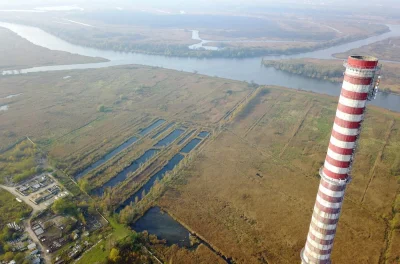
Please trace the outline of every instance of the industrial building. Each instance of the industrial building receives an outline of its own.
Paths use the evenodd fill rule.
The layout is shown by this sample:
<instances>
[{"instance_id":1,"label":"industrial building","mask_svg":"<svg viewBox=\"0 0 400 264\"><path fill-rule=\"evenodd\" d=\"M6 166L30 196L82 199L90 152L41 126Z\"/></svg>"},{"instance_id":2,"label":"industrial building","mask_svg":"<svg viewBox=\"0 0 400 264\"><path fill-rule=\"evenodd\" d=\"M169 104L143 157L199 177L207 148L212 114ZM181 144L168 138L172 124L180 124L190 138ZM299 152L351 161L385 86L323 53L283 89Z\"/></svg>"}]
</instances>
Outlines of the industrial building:
<instances>
[{"instance_id":1,"label":"industrial building","mask_svg":"<svg viewBox=\"0 0 400 264\"><path fill-rule=\"evenodd\" d=\"M379 72L378 59L368 56L350 56L344 66L346 67L343 84L338 104L325 162L319 173L321 178L305 247L301 250L301 264L330 264L334 240L347 184L351 181L351 170L358 138L359 138L367 101L374 99L378 89L380 79Z\"/></svg>"}]
</instances>

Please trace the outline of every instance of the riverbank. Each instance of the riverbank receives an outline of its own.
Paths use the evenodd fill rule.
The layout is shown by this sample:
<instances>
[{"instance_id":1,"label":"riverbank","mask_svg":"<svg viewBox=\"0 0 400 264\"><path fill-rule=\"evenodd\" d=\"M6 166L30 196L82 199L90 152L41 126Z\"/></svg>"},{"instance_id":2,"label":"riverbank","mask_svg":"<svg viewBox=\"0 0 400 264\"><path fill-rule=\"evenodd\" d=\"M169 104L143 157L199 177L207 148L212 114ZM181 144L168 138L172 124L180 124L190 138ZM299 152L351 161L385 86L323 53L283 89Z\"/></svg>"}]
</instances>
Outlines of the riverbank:
<instances>
[{"instance_id":1,"label":"riverbank","mask_svg":"<svg viewBox=\"0 0 400 264\"><path fill-rule=\"evenodd\" d=\"M48 27L42 27L43 30L60 38L70 43L86 47L93 47L102 50L112 50L118 52L124 52L137 53L149 55L158 55L172 57L207 58L251 58L263 56L271 56L291 55L315 51L360 40L390 32L389 28L382 29L370 34L362 35L349 35L314 44L308 44L304 45L300 42L294 42L298 45L290 45L286 47L278 43L275 46L269 47L246 45L242 46L229 45L229 41L225 43L226 47L210 49L208 47L214 43L210 41L207 46L203 46L194 49L195 45L160 42L156 43L139 43L127 42L117 43L106 41L94 41L81 36L79 31L72 35L63 31ZM199 38L198 41L202 42L203 40ZM248 43L252 42L249 38ZM218 46L218 41L215 42ZM235 43L235 41L230 42Z\"/></svg>"},{"instance_id":2,"label":"riverbank","mask_svg":"<svg viewBox=\"0 0 400 264\"><path fill-rule=\"evenodd\" d=\"M77 64L107 62L107 59L96 57L91 57L68 53L69 52L51 50L35 45L19 36L10 30L0 27L0 71L5 70L12 70L29 67L39 66L54 65Z\"/></svg>"},{"instance_id":3,"label":"riverbank","mask_svg":"<svg viewBox=\"0 0 400 264\"><path fill-rule=\"evenodd\" d=\"M297 54L315 51L377 36L390 32L388 25L374 24L367 27L361 24L355 24L342 29L341 33L333 33L330 29L301 21L297 21L297 25L305 23L309 30L300 27L292 31L287 31L276 23L277 31L265 30L264 34L259 33L255 35L250 34L251 29L242 32L243 36L232 35L231 31L239 33L231 28L217 32L207 28L196 28L199 30L190 30L185 23L176 28L158 27L149 28L141 26L134 26L121 25L110 28L108 24L97 21L91 24L101 26L95 27L77 28L73 26L47 23L47 21L23 18L16 19L4 17L3 21L15 22L27 25L33 25L72 44L76 45L104 50L112 50L116 52L135 53L173 57L206 58L251 58L270 55L276 56ZM202 39L199 35L192 32L204 32L204 36L213 40ZM310 33L315 26L316 33ZM225 48L218 48L221 44Z\"/></svg>"},{"instance_id":4,"label":"riverbank","mask_svg":"<svg viewBox=\"0 0 400 264\"><path fill-rule=\"evenodd\" d=\"M46 48L54 50L59 50L94 57L101 57L109 59L111 62L103 63L80 64L53 66L48 66L25 69L14 71L3 72L3 75L14 74L22 74L38 72L52 72L54 75L56 71L67 70L76 70L102 68L113 66L133 64L138 64L150 66L157 68L162 67L179 71L194 72L210 76L219 77L241 81L253 82L264 85L273 85L286 87L294 89L301 89L323 94L338 96L340 92L340 85L322 80L313 79L280 71L270 67L260 67L260 62L261 58L236 59L194 59L148 55L133 53L123 53L107 50L102 50L73 45L43 31L38 28L14 24L0 23L1 26L9 29L31 42ZM286 56L267 56L266 59L278 60L288 58L307 58L332 59L331 54L339 53L388 38L400 35L400 26L394 25L390 25L390 32L382 35L371 37L367 39L333 47L322 50L285 57ZM392 94L388 94L384 96L378 96L371 104L395 111L400 111L400 96Z\"/></svg>"},{"instance_id":5,"label":"riverbank","mask_svg":"<svg viewBox=\"0 0 400 264\"><path fill-rule=\"evenodd\" d=\"M341 83L343 80L343 75L344 69L342 60L328 60L304 58L302 59L274 60L262 60L262 64L266 67L273 67L274 69L290 73L315 79L324 80L334 83ZM400 94L400 65L395 63L383 62L383 67L381 71L382 78L380 90L383 94Z\"/></svg>"},{"instance_id":6,"label":"riverbank","mask_svg":"<svg viewBox=\"0 0 400 264\"><path fill-rule=\"evenodd\" d=\"M393 61L400 62L400 37L393 37L367 45L341 53L334 54L333 56L337 58L343 59L347 57L352 54L365 55L374 56L382 60Z\"/></svg>"}]
</instances>

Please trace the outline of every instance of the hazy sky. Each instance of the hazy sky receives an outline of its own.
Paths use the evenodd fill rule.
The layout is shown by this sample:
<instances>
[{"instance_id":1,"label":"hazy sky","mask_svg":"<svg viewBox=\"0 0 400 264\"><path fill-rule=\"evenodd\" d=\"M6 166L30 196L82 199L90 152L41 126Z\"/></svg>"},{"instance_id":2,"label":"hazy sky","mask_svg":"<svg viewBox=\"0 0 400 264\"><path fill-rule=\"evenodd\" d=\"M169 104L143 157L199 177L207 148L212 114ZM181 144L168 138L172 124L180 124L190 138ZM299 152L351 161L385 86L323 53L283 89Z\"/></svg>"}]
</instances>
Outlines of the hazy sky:
<instances>
[{"instance_id":1,"label":"hazy sky","mask_svg":"<svg viewBox=\"0 0 400 264\"><path fill-rule=\"evenodd\" d=\"M378 6L382 7L391 8L400 6L400 0L299 0L215 0L132 0L48 0L0 0L0 8L5 9L16 9L27 9L46 6L71 5L78 5L87 9L96 8L107 8L112 9L116 7L129 8L160 8L183 9L207 9L231 7L249 7L260 6L291 7L295 6L299 7L318 6L325 6L333 8L358 5L363 8L370 7L372 12L374 6Z\"/></svg>"}]
</instances>

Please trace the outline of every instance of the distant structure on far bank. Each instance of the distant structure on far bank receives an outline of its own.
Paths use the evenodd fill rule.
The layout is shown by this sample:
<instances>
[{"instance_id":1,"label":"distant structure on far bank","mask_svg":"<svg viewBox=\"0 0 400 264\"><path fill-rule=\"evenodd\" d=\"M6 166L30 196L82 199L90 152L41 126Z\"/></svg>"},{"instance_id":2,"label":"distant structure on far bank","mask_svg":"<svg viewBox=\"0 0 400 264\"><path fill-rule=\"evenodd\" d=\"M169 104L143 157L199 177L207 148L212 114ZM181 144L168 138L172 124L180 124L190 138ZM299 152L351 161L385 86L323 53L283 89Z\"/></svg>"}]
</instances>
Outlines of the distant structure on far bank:
<instances>
[{"instance_id":1,"label":"distant structure on far bank","mask_svg":"<svg viewBox=\"0 0 400 264\"><path fill-rule=\"evenodd\" d=\"M330 141L324 165L319 172L321 178L305 247L301 250L301 264L331 264L331 254L346 187L351 180L350 174L357 144L361 129L361 125L364 119L364 114L366 102L375 98L378 89L380 78L379 73L378 59L368 56L350 56L344 64L346 68L343 84L331 135Z\"/></svg>"}]
</instances>

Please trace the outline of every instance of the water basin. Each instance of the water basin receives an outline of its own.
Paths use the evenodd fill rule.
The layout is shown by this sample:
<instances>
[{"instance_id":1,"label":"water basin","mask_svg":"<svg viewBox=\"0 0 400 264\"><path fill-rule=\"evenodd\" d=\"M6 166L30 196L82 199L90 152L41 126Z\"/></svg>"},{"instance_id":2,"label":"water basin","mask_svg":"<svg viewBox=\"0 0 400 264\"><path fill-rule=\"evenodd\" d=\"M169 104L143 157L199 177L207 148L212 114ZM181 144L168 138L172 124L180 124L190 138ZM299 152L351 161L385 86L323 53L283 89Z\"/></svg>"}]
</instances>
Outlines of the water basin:
<instances>
[{"instance_id":1,"label":"water basin","mask_svg":"<svg viewBox=\"0 0 400 264\"><path fill-rule=\"evenodd\" d=\"M182 148L181 152L184 153L188 153L194 149L201 141L200 139L196 138L193 139L187 144Z\"/></svg>"},{"instance_id":2,"label":"water basin","mask_svg":"<svg viewBox=\"0 0 400 264\"><path fill-rule=\"evenodd\" d=\"M209 136L210 133L206 131L203 131L199 133L198 136L199 137L204 138L208 136Z\"/></svg>"},{"instance_id":3,"label":"water basin","mask_svg":"<svg viewBox=\"0 0 400 264\"><path fill-rule=\"evenodd\" d=\"M156 138L161 134L167 130L175 124L174 122L173 122L169 124L164 128L162 129L157 133L153 136L150 138L154 139Z\"/></svg>"},{"instance_id":4,"label":"water basin","mask_svg":"<svg viewBox=\"0 0 400 264\"><path fill-rule=\"evenodd\" d=\"M161 119L154 122L154 123L147 127L141 130L141 132L139 133L141 136L145 136L146 135L154 129L156 128L165 122L165 120Z\"/></svg>"},{"instance_id":5,"label":"water basin","mask_svg":"<svg viewBox=\"0 0 400 264\"><path fill-rule=\"evenodd\" d=\"M126 141L115 149L113 150L109 153L104 156L99 160L94 163L85 169L81 172L80 172L74 177L77 179L79 179L86 175L89 172L99 167L115 156L119 153L127 148L133 144L139 139L135 137L133 137Z\"/></svg>"},{"instance_id":6,"label":"water basin","mask_svg":"<svg viewBox=\"0 0 400 264\"><path fill-rule=\"evenodd\" d=\"M170 215L161 211L160 207L153 207L148 210L138 221L131 225L131 228L137 232L141 232L146 231L150 234L156 235L158 239L165 239L169 246L176 244L181 247L190 247L189 231L179 223L173 219Z\"/></svg>"},{"instance_id":7,"label":"water basin","mask_svg":"<svg viewBox=\"0 0 400 264\"><path fill-rule=\"evenodd\" d=\"M155 146L156 147L164 147L168 146L176 139L185 132L184 131L183 129L176 129L167 136L158 142Z\"/></svg>"},{"instance_id":8,"label":"water basin","mask_svg":"<svg viewBox=\"0 0 400 264\"><path fill-rule=\"evenodd\" d=\"M178 142L178 145L180 145L186 141L189 137L191 137L196 130L193 130L190 132L183 138Z\"/></svg>"},{"instance_id":9,"label":"water basin","mask_svg":"<svg viewBox=\"0 0 400 264\"><path fill-rule=\"evenodd\" d=\"M135 202L137 196L137 200L139 201L143 198L142 196L143 192L148 193L154 184L154 183L157 179L161 180L164 177L165 173L170 171L174 169L184 157L184 156L180 154L176 154L165 166L151 177L147 183L143 186L136 192L123 203L120 206L117 210L117 212L118 212L128 205Z\"/></svg>"},{"instance_id":10,"label":"water basin","mask_svg":"<svg viewBox=\"0 0 400 264\"><path fill-rule=\"evenodd\" d=\"M107 182L100 188L94 191L95 194L99 196L103 195L105 189L107 188L111 188L124 181L128 176L128 174L135 172L140 166L142 164L149 160L159 152L159 150L155 149L151 149L149 150L148 150L141 156L137 159L132 162L130 166L127 167L121 172Z\"/></svg>"}]
</instances>

